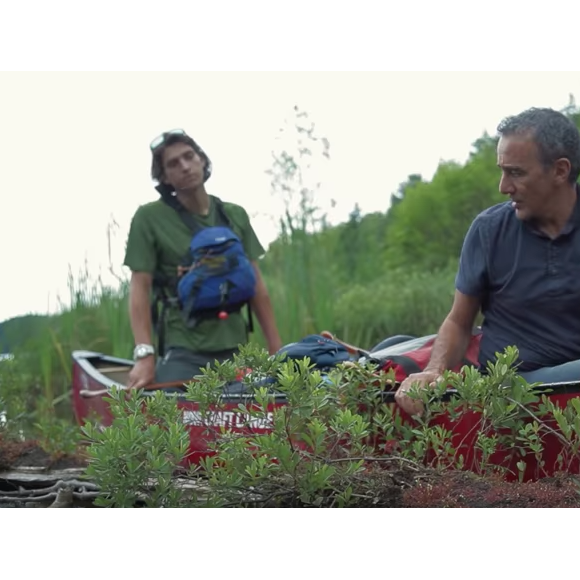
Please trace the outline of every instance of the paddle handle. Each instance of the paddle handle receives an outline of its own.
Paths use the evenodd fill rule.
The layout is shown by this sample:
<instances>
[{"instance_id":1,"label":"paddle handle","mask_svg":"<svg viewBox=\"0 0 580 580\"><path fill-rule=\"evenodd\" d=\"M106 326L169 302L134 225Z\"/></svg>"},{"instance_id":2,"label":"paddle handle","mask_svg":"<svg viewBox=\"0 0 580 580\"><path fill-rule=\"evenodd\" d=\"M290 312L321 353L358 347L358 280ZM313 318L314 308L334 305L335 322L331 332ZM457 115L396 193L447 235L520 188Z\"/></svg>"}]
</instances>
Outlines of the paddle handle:
<instances>
[{"instance_id":1,"label":"paddle handle","mask_svg":"<svg viewBox=\"0 0 580 580\"><path fill-rule=\"evenodd\" d=\"M329 331L321 331L320 335L331 340L332 340L346 348L349 354L362 355L368 358L371 358L371 353L364 349L343 341L339 339Z\"/></svg>"},{"instance_id":2,"label":"paddle handle","mask_svg":"<svg viewBox=\"0 0 580 580\"><path fill-rule=\"evenodd\" d=\"M157 383L153 383L142 388L145 390L153 390L169 388L174 387L184 387L185 381L170 381L172 382ZM110 393L110 389L90 390L84 389L79 391L79 395L84 398L93 398L102 396L106 395ZM129 388L122 385L118 385L118 390L129 390Z\"/></svg>"}]
</instances>

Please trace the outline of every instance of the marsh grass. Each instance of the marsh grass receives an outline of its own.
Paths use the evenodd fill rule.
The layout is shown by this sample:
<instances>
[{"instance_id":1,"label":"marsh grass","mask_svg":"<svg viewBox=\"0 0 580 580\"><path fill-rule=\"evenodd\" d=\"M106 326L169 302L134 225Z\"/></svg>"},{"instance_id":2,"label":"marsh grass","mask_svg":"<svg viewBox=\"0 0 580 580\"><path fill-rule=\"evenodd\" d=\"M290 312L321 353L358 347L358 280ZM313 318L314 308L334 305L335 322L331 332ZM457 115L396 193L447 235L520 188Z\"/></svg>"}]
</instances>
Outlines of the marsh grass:
<instances>
[{"instance_id":1,"label":"marsh grass","mask_svg":"<svg viewBox=\"0 0 580 580\"><path fill-rule=\"evenodd\" d=\"M265 279L270 291L278 325L284 343L296 341L309 334L329 330L346 340L364 347L369 347L390 335L399 334L422 335L436 331L452 301L453 272L446 270L432 273L401 271L379 276L372 283L340 285L335 284L331 269L327 267L332 258L329 252L312 237L305 236L288 243L283 249L284 259L269 265ZM133 343L128 314L128 285L124 280L117 289L104 285L100 279L92 280L87 264L76 276L68 275L69 303L62 306L60 314L51 316L37 336L31 336L17 354L21 360L26 360L27 374L22 389L32 389L43 399L64 406L60 414L70 413L71 351L88 350L125 358L131 358ZM258 323L252 340L261 346L266 346Z\"/></svg>"}]
</instances>

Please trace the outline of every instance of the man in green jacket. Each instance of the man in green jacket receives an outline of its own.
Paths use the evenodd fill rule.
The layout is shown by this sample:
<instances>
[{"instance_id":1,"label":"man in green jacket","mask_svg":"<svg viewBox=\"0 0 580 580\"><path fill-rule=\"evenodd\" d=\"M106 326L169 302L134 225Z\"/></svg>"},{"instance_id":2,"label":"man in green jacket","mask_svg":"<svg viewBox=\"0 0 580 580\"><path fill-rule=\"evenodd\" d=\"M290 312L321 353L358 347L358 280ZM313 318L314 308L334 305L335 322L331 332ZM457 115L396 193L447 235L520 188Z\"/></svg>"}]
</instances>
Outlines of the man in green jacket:
<instances>
[{"instance_id":1,"label":"man in green jacket","mask_svg":"<svg viewBox=\"0 0 580 580\"><path fill-rule=\"evenodd\" d=\"M159 329L167 346L165 352L158 353L152 343L153 325L150 302L154 281L160 273L166 280L176 280L183 258L187 255L192 237L192 231L178 211L183 212L201 228L221 225L225 216L233 232L240 238L246 255L252 264L257 279L254 296L250 301L251 310L256 316L266 339L269 353L274 354L282 345L275 321L269 295L256 262L265 252L254 231L246 210L240 205L224 202L207 193L205 184L212 171L211 161L198 144L181 129L162 134L151 143L152 159L151 175L159 184L156 189L161 193L161 199L140 206L134 215L131 224L124 263L131 271L129 302L131 325L135 343L134 357L135 361L127 387L142 388L154 382L182 381L187 382L209 363L231 359L240 345L248 341L248 325L241 311L203 319L192 328L188 326L175 299L168 307ZM175 295L174 287L166 292Z\"/></svg>"}]
</instances>

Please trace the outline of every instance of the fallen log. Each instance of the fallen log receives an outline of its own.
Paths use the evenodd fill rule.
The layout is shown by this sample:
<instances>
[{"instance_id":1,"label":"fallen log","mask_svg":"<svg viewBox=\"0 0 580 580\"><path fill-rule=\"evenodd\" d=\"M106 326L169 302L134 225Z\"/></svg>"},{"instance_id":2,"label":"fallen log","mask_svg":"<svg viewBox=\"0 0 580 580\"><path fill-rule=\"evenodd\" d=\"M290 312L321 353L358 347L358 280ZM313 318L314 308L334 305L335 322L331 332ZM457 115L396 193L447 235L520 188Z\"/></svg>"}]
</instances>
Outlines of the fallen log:
<instances>
[{"instance_id":1,"label":"fallen log","mask_svg":"<svg viewBox=\"0 0 580 580\"><path fill-rule=\"evenodd\" d=\"M88 507L99 494L99 489L94 483L82 479L84 468L71 468L51 471L44 468L27 467L29 468L19 468L8 471L0 472L0 507L12 506L17 507L81 507Z\"/></svg>"},{"instance_id":2,"label":"fallen log","mask_svg":"<svg viewBox=\"0 0 580 580\"><path fill-rule=\"evenodd\" d=\"M48 507L52 508L75 507L94 507L94 501L102 492L98 485L84 477L84 468L72 468L57 470L50 470L40 467L20 467L9 471L0 472L0 507ZM172 484L183 493L189 493L197 497L197 501L203 501L204 494L208 491L207 483L201 478L194 478L183 476L176 476ZM155 478L150 478L146 487L154 488L157 482ZM137 495L140 501L146 501L146 492L142 492Z\"/></svg>"}]
</instances>

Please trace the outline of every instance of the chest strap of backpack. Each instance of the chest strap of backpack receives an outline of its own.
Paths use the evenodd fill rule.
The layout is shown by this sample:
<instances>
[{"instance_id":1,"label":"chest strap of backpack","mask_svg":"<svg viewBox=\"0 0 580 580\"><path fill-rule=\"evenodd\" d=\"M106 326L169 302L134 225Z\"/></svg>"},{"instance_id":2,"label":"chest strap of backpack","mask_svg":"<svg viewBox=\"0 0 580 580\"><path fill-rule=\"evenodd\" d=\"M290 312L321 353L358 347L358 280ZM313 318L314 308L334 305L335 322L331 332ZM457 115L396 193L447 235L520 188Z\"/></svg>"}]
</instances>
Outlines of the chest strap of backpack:
<instances>
[{"instance_id":1,"label":"chest strap of backpack","mask_svg":"<svg viewBox=\"0 0 580 580\"><path fill-rule=\"evenodd\" d=\"M151 320L154 331L157 337L157 350L158 356L163 357L165 353L165 339L164 332L166 315L168 308L176 302L175 298L170 297L166 290L169 283L168 278L161 274L155 274L153 278L152 289L153 293L151 305Z\"/></svg>"}]
</instances>

